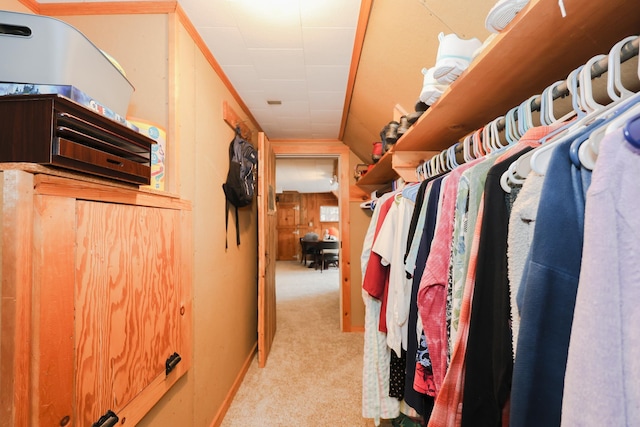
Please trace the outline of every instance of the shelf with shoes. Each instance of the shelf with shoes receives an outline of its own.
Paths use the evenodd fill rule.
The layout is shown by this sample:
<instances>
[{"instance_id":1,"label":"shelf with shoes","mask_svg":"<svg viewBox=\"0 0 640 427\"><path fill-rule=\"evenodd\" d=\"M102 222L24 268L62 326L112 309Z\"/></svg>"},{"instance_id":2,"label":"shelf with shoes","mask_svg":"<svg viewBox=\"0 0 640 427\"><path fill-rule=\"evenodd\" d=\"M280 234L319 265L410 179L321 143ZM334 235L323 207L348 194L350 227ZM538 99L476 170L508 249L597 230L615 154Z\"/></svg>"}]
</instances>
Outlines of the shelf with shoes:
<instances>
[{"instance_id":1,"label":"shelf with shoes","mask_svg":"<svg viewBox=\"0 0 640 427\"><path fill-rule=\"evenodd\" d=\"M402 176L400 171L393 168L393 156L401 152L431 152L444 150L459 141L466 135L490 122L531 96L541 93L544 88L557 80L565 78L573 70L594 55L607 52L614 43L627 36L637 33L640 29L640 16L637 9L637 0L596 0L589 2L577 0L562 0L567 16L563 16L558 0L532 0L502 32L498 34L474 60L466 71L446 89L443 94L383 156L369 172L358 181L357 185L369 188L384 185ZM430 157L416 158L414 166L403 162L404 171L411 166L415 169L420 162Z\"/></svg>"}]
</instances>

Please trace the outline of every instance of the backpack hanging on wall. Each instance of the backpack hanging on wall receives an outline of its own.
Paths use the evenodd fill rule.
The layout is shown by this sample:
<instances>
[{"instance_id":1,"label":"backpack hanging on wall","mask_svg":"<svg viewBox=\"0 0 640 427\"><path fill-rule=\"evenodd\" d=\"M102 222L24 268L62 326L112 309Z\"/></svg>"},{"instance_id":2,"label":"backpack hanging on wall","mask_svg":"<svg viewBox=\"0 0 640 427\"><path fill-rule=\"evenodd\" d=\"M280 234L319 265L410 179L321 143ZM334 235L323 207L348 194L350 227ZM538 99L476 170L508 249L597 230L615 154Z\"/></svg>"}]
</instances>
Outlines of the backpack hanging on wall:
<instances>
[{"instance_id":1,"label":"backpack hanging on wall","mask_svg":"<svg viewBox=\"0 0 640 427\"><path fill-rule=\"evenodd\" d=\"M236 126L236 133L229 147L229 167L226 182L222 185L226 200L225 215L225 226L228 231L228 220L230 204L235 207L236 223L236 237L237 245L240 245L240 235L238 217L238 208L250 205L254 199L257 175L257 165L258 159L257 152L251 143L244 139L241 135L240 129ZM228 248L228 241L225 233L225 248Z\"/></svg>"}]
</instances>

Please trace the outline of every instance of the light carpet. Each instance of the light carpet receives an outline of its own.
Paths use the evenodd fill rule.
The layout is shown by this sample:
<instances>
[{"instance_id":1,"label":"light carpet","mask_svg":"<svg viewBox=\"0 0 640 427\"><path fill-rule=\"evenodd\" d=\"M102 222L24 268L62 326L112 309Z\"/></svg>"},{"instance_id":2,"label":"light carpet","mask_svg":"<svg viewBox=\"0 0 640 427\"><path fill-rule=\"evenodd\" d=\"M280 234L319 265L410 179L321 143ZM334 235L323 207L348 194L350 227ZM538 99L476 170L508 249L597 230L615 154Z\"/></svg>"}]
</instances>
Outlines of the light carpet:
<instances>
[{"instance_id":1,"label":"light carpet","mask_svg":"<svg viewBox=\"0 0 640 427\"><path fill-rule=\"evenodd\" d=\"M265 368L259 368L255 357L222 423L221 427L338 426L354 427L374 425L372 420L361 418L363 334L354 332L344 333L340 331L339 284L339 274L336 268L322 271L310 269L295 261L278 261L276 268L277 329L272 349Z\"/></svg>"}]
</instances>

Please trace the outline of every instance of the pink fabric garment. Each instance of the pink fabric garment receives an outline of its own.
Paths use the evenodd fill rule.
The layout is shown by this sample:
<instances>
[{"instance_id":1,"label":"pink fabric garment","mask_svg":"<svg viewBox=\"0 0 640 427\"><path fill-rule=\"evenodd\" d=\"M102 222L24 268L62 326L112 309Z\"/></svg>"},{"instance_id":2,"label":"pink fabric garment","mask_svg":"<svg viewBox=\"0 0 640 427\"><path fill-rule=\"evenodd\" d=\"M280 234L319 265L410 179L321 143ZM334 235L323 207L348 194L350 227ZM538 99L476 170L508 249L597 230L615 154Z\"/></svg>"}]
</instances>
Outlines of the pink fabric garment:
<instances>
[{"instance_id":1,"label":"pink fabric garment","mask_svg":"<svg viewBox=\"0 0 640 427\"><path fill-rule=\"evenodd\" d=\"M484 210L484 197L481 198L471 251L465 287L461 304L458 333L452 356L450 365L439 393L436 398L429 422L427 427L460 427L462 418L462 397L464 389L464 381L466 346L468 338L471 309L474 287L482 219Z\"/></svg>"},{"instance_id":2,"label":"pink fabric garment","mask_svg":"<svg viewBox=\"0 0 640 427\"><path fill-rule=\"evenodd\" d=\"M376 253L372 251L369 260L363 281L363 289L371 296L381 301L381 311L379 323L379 332L387 333L386 322L386 307L389 278L389 266L381 263L382 258ZM380 206L380 211L374 235L374 242L377 237L384 220L390 209L395 198L391 197Z\"/></svg>"},{"instance_id":3,"label":"pink fabric garment","mask_svg":"<svg viewBox=\"0 0 640 427\"><path fill-rule=\"evenodd\" d=\"M439 391L429 420L428 427L457 427L461 426L463 396L465 376L465 361L468 338L476 269L483 214L484 195L480 201L478 214L470 256L460 313L457 338L454 344L450 365L444 379L442 386ZM563 124L562 123L550 126L540 126L528 130L519 142L498 157L497 163L526 148L539 146L541 139ZM508 413L503 412L503 426L508 426Z\"/></svg>"},{"instance_id":4,"label":"pink fabric garment","mask_svg":"<svg viewBox=\"0 0 640 427\"><path fill-rule=\"evenodd\" d=\"M451 246L453 234L453 221L457 191L461 175L465 171L482 160L478 159L457 167L448 176L441 193L441 204L438 215L438 220L430 251L420 283L417 298L418 311L424 329L432 365L433 375L433 385L436 395L441 386L447 369L448 329L446 323L447 293L449 266L451 254ZM430 384L426 384L424 375L416 375L414 379L414 387L417 391L428 389Z\"/></svg>"}]
</instances>

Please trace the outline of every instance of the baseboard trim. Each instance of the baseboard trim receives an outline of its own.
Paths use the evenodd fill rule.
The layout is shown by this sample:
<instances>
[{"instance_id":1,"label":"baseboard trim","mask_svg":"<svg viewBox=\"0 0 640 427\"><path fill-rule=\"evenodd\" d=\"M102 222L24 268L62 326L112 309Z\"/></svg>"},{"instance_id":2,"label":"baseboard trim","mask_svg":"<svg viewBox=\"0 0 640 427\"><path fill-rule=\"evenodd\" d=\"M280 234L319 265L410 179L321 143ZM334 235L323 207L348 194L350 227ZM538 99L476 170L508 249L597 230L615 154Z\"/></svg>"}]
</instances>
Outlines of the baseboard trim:
<instances>
[{"instance_id":1,"label":"baseboard trim","mask_svg":"<svg viewBox=\"0 0 640 427\"><path fill-rule=\"evenodd\" d=\"M241 370L238 375L232 386L209 427L219 427L221 424L246 374L257 352L257 342L256 342L244 363Z\"/></svg>"}]
</instances>

